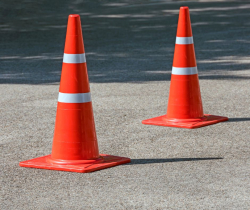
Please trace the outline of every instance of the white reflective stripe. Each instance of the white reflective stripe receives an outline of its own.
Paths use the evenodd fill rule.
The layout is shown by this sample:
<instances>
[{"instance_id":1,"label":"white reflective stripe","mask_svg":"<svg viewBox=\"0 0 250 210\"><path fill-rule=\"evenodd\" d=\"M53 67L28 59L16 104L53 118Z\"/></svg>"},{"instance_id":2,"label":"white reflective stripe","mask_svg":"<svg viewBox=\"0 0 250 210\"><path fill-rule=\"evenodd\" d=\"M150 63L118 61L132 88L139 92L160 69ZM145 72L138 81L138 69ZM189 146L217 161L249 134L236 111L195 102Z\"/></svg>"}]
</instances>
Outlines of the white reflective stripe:
<instances>
[{"instance_id":1,"label":"white reflective stripe","mask_svg":"<svg viewBox=\"0 0 250 210\"><path fill-rule=\"evenodd\" d=\"M179 75L189 75L198 74L198 72L197 67L192 67L182 68L176 67L172 67L172 74Z\"/></svg>"},{"instance_id":2,"label":"white reflective stripe","mask_svg":"<svg viewBox=\"0 0 250 210\"><path fill-rule=\"evenodd\" d=\"M185 44L183 45L188 44L193 44L193 37L176 37L176 44Z\"/></svg>"},{"instance_id":3,"label":"white reflective stripe","mask_svg":"<svg viewBox=\"0 0 250 210\"><path fill-rule=\"evenodd\" d=\"M86 61L85 53L79 54L68 54L64 53L63 60L64 63L85 63Z\"/></svg>"},{"instance_id":4,"label":"white reflective stripe","mask_svg":"<svg viewBox=\"0 0 250 210\"><path fill-rule=\"evenodd\" d=\"M59 92L58 101L58 102L67 103L84 103L91 102L91 96L90 92L86 93L79 93L75 94L67 93L63 93Z\"/></svg>"}]
</instances>

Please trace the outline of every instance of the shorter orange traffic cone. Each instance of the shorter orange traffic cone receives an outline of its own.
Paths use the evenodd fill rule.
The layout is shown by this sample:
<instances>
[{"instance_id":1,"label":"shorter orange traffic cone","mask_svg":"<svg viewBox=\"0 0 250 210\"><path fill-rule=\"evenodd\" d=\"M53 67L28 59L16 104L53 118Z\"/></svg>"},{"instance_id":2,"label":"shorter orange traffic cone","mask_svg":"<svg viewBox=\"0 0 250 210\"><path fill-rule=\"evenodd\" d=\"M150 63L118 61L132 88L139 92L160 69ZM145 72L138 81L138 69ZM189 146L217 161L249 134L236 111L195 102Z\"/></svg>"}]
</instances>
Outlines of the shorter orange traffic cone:
<instances>
[{"instance_id":1,"label":"shorter orange traffic cone","mask_svg":"<svg viewBox=\"0 0 250 210\"><path fill-rule=\"evenodd\" d=\"M203 114L203 110L201 97L199 83L198 74L195 55L189 10L188 7L181 7L180 9L176 41L175 48L172 71L170 88L169 99L168 105L167 114L165 115L142 121L143 124L148 124L152 125L165 126L187 128L191 129L205 126L228 120L228 117L215 116L213 115Z\"/></svg>"},{"instance_id":2,"label":"shorter orange traffic cone","mask_svg":"<svg viewBox=\"0 0 250 210\"><path fill-rule=\"evenodd\" d=\"M103 154L99 154L91 99L84 48L82 35L81 24L79 15L69 15L65 45L61 78L58 101L54 136L51 155L41 157L21 162L19 166L26 167L77 172L90 172L130 162L129 158L114 156Z\"/></svg>"}]
</instances>

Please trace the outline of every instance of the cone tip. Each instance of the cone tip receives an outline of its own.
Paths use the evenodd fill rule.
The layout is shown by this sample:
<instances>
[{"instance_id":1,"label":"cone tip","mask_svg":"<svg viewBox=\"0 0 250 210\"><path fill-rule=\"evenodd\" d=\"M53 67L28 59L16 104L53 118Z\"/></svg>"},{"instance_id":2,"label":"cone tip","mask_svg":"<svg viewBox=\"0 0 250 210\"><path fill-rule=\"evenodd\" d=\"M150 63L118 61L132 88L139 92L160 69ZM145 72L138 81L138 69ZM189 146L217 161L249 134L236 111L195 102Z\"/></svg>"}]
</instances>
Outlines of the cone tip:
<instances>
[{"instance_id":1,"label":"cone tip","mask_svg":"<svg viewBox=\"0 0 250 210\"><path fill-rule=\"evenodd\" d=\"M70 13L69 18L75 18L80 17L79 14L71 14Z\"/></svg>"},{"instance_id":2,"label":"cone tip","mask_svg":"<svg viewBox=\"0 0 250 210\"><path fill-rule=\"evenodd\" d=\"M188 6L183 6L179 8L182 10L188 10L189 9Z\"/></svg>"}]
</instances>

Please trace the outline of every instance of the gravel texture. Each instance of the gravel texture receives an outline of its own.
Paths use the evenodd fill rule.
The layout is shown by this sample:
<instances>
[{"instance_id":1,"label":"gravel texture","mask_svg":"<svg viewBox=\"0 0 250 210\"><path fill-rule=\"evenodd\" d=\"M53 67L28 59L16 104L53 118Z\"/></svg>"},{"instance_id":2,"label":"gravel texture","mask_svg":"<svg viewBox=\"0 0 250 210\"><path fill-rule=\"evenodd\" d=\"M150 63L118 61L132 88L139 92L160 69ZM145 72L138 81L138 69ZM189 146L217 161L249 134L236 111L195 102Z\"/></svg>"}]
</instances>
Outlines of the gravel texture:
<instances>
[{"instance_id":1,"label":"gravel texture","mask_svg":"<svg viewBox=\"0 0 250 210\"><path fill-rule=\"evenodd\" d=\"M0 135L2 156L1 167L1 210L20 209L155 209L249 209L250 203L250 61L250 5L248 1L161 1L155 0L135 1L129 0L113 1L65 1L44 1L10 1L2 0L1 4L0 31ZM25 168L18 167L19 162L25 160L49 154L51 150L67 20L68 14L81 14L84 40L99 147L100 153L130 157L132 163L86 174ZM230 117L229 121L193 130L142 125L142 120L161 115L166 113L179 6L189 6L190 10L204 113Z\"/></svg>"}]
</instances>

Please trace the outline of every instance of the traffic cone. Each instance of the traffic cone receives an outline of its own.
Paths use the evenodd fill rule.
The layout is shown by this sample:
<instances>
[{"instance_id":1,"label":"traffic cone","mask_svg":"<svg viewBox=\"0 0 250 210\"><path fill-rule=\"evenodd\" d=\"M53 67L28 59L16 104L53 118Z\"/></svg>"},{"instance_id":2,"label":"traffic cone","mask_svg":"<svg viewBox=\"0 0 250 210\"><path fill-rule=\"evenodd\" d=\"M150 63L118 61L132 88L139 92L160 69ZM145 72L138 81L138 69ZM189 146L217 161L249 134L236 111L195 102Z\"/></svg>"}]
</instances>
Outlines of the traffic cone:
<instances>
[{"instance_id":1,"label":"traffic cone","mask_svg":"<svg viewBox=\"0 0 250 210\"><path fill-rule=\"evenodd\" d=\"M129 158L114 156L103 154L99 154L91 99L86 63L85 54L82 35L81 24L79 15L69 15L65 45L59 94L58 101L55 128L51 155L41 157L21 162L19 166L26 167L67 171L78 172L82 173L86 172L90 172L130 162Z\"/></svg>"},{"instance_id":2,"label":"traffic cone","mask_svg":"<svg viewBox=\"0 0 250 210\"><path fill-rule=\"evenodd\" d=\"M228 120L228 117L215 116L213 115L203 114L203 110L201 97L199 83L198 74L195 55L192 32L189 11L188 7L181 7L180 10L179 17L176 40L175 48L172 71L170 89L168 107L166 115L161 116L146 120L142 121L143 124L148 124L152 125L165 126L187 128L191 129L205 126Z\"/></svg>"}]
</instances>

